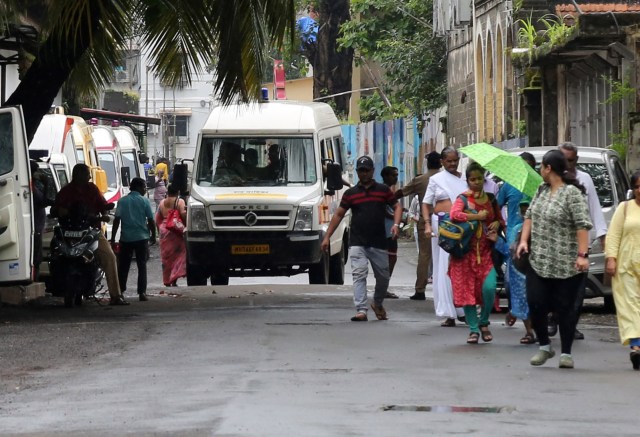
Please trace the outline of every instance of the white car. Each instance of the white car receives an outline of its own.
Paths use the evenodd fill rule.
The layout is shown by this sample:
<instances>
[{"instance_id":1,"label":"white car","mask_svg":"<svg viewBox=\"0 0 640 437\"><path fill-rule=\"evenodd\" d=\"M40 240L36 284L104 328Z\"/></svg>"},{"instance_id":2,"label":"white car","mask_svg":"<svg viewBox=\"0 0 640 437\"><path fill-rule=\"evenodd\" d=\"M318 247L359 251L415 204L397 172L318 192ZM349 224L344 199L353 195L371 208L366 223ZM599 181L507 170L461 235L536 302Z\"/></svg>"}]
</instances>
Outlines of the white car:
<instances>
[{"instance_id":1,"label":"white car","mask_svg":"<svg viewBox=\"0 0 640 437\"><path fill-rule=\"evenodd\" d=\"M627 199L630 188L630 183L619 156L615 151L609 149L586 147L578 147L578 168L591 176L593 180L605 219L608 225L618 204ZM586 294L586 298L604 297L605 306L613 310L614 304L610 284L605 284L604 277L605 260L603 248L592 229L590 241L590 254L589 258L590 264ZM545 153L550 150L556 149L556 147L527 147L507 150L508 152L519 155L523 152L531 153L536 159L536 163L539 165Z\"/></svg>"}]
</instances>

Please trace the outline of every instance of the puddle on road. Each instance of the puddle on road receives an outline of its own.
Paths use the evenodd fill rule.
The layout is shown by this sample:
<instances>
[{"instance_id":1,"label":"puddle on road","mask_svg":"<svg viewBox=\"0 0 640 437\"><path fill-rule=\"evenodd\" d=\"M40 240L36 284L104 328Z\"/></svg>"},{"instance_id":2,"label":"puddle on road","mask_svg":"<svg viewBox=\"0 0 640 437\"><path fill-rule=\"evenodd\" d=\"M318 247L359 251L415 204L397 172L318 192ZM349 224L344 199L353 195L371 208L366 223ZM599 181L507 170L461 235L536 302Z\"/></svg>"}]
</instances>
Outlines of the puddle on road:
<instances>
[{"instance_id":1,"label":"puddle on road","mask_svg":"<svg viewBox=\"0 0 640 437\"><path fill-rule=\"evenodd\" d=\"M388 405L382 407L383 411L402 411L423 412L446 413L510 413L515 411L515 407L511 406L493 407L476 407L454 406L440 405L428 406L406 405Z\"/></svg>"}]
</instances>

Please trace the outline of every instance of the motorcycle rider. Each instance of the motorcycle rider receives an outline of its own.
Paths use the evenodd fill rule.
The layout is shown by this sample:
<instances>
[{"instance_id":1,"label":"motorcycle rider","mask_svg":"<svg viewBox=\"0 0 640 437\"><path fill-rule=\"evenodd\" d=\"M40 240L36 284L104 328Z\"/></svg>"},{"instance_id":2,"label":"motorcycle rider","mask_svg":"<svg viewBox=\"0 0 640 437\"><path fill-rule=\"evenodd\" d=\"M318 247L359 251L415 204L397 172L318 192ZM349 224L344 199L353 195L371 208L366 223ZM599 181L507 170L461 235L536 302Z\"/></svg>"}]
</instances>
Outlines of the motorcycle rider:
<instances>
[{"instance_id":1,"label":"motorcycle rider","mask_svg":"<svg viewBox=\"0 0 640 437\"><path fill-rule=\"evenodd\" d=\"M78 204L82 205L90 215L98 216L109 209L108 205L97 186L91 182L91 175L89 167L84 164L76 164L73 169L71 182L61 189L57 194L54 207L58 217L63 218L72 214ZM104 234L100 233L96 254L101 267L104 271L111 300L109 305L129 305L122 295L118 278L116 257Z\"/></svg>"}]
</instances>

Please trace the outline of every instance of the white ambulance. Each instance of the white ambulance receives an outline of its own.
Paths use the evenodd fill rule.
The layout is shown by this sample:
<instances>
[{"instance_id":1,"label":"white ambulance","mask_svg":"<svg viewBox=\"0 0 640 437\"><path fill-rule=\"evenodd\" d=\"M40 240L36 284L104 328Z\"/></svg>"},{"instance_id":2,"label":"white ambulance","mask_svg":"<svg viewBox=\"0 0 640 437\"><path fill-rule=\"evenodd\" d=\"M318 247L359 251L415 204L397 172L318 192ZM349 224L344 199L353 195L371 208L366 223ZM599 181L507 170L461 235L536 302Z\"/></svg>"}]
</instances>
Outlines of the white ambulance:
<instances>
[{"instance_id":1,"label":"white ambulance","mask_svg":"<svg viewBox=\"0 0 640 437\"><path fill-rule=\"evenodd\" d=\"M33 261L32 246L33 231L32 204L28 152L25 132L21 109L16 107L0 108L0 303L20 303L27 298L33 298L44 295L44 287L40 284L33 284Z\"/></svg>"}]
</instances>

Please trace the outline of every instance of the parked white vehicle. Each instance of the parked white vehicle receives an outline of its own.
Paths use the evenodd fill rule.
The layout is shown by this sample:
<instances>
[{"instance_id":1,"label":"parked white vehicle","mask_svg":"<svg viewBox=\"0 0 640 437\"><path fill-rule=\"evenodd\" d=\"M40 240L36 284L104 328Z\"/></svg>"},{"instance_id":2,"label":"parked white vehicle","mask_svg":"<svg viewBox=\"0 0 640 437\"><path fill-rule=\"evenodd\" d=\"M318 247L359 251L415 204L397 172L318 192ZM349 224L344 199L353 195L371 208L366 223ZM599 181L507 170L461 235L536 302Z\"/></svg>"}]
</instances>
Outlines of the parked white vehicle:
<instances>
[{"instance_id":1,"label":"parked white vehicle","mask_svg":"<svg viewBox=\"0 0 640 437\"><path fill-rule=\"evenodd\" d=\"M123 176L123 168L124 166L119 143L112 128L107 126L100 125L93 128L93 136L100 166L106 172L107 182L107 191L103 194L107 202L117 203L120 198L126 194L125 187L129 187L129 179Z\"/></svg>"},{"instance_id":2,"label":"parked white vehicle","mask_svg":"<svg viewBox=\"0 0 640 437\"><path fill-rule=\"evenodd\" d=\"M128 168L130 180L137 177L138 178L146 179L143 165L140 161L140 157L141 153L138 141L131 127L119 125L115 120L112 124L112 128L120 146L121 154L124 167Z\"/></svg>"},{"instance_id":3,"label":"parked white vehicle","mask_svg":"<svg viewBox=\"0 0 640 437\"><path fill-rule=\"evenodd\" d=\"M55 200L55 195L66 185L70 182L73 168L78 162L73 136L72 129L75 122L74 118L60 114L48 114L43 117L29 146L29 158L36 160L41 170L49 180L47 196L51 201ZM53 228L57 223L56 218L47 218L43 235L43 257L40 269L40 277L47 278L49 274L49 252L50 244L53 234ZM50 209L47 208L47 215Z\"/></svg>"},{"instance_id":4,"label":"parked white vehicle","mask_svg":"<svg viewBox=\"0 0 640 437\"><path fill-rule=\"evenodd\" d=\"M286 276L308 272L310 283L343 283L350 222L349 218L344 220L331 238L330 257L319 248L332 216L338 206L343 190L342 178L346 155L339 123L331 107L325 104L280 101L215 108L199 134L190 189L185 239L188 253L188 284L193 285L205 284L209 276L213 284L227 284L230 276Z\"/></svg>"},{"instance_id":5,"label":"parked white vehicle","mask_svg":"<svg viewBox=\"0 0 640 437\"><path fill-rule=\"evenodd\" d=\"M618 204L626 200L630 189L630 182L618 155L615 151L609 149L588 147L579 147L577 168L591 175L593 180L603 214L608 225ZM590 265L587 286L586 298L604 297L606 306L613 308L613 298L610 285L604 283L604 272L605 262L603 248L596 236L593 229L590 236L590 248L589 257ZM527 147L507 150L511 153L518 154L528 152L534 156L539 167L543 156L547 151L555 149L555 147Z\"/></svg>"},{"instance_id":6,"label":"parked white vehicle","mask_svg":"<svg viewBox=\"0 0 640 437\"><path fill-rule=\"evenodd\" d=\"M0 108L0 303L21 303L28 298L33 298L44 295L44 287L33 283L33 220L32 216L33 206L30 185L30 173L27 142L21 108L16 107Z\"/></svg>"}]
</instances>

